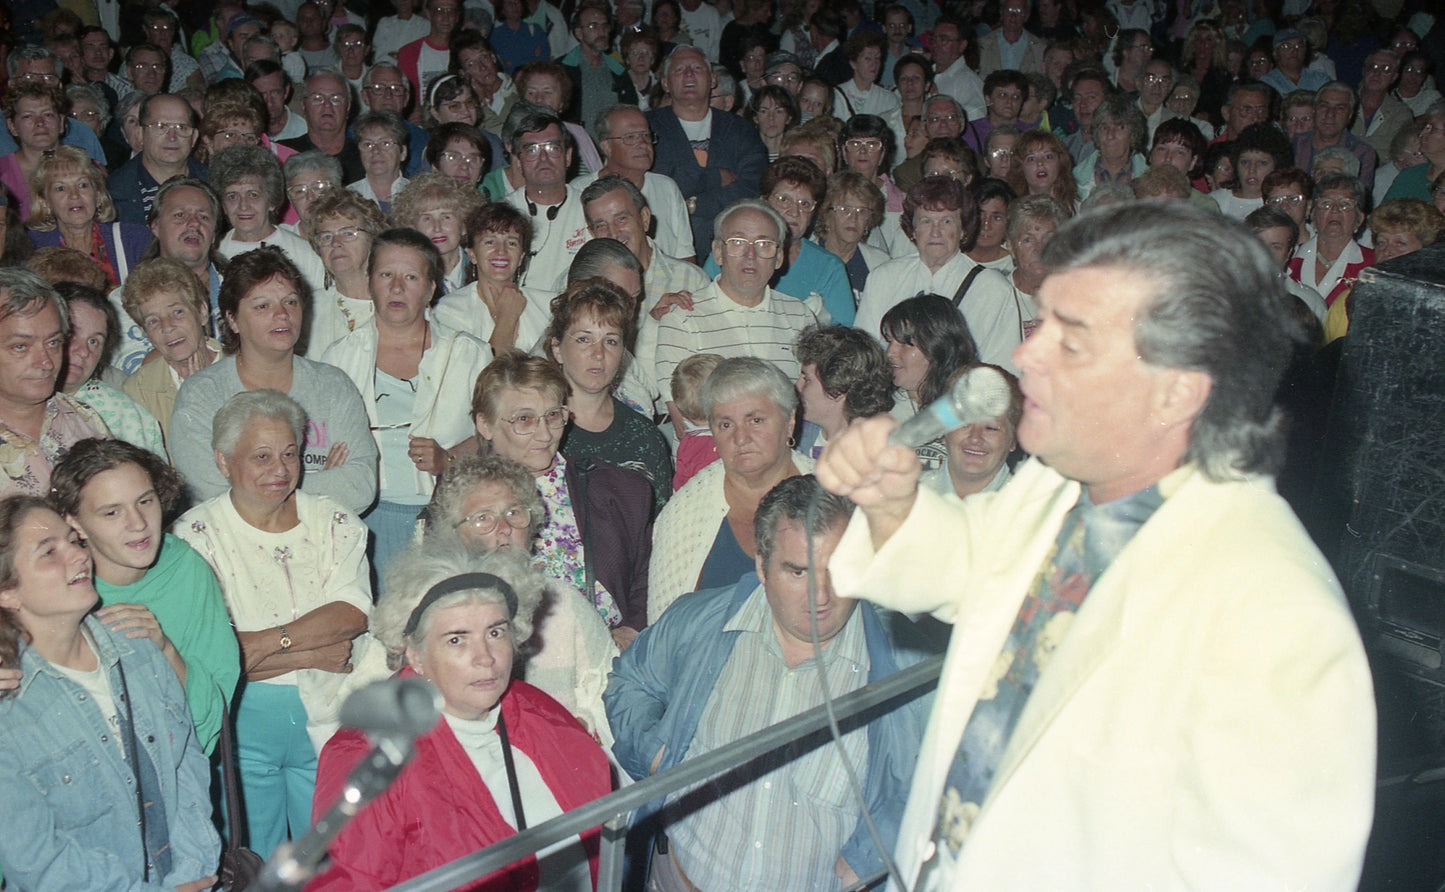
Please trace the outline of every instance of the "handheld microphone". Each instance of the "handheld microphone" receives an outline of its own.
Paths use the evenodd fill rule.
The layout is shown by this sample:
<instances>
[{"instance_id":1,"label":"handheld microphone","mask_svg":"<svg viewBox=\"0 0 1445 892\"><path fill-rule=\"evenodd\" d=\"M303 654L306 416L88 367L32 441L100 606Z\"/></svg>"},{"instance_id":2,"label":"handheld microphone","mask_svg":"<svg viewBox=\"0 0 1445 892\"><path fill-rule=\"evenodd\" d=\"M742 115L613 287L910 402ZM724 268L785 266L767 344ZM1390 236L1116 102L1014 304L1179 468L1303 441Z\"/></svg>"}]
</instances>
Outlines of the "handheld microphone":
<instances>
[{"instance_id":1,"label":"handheld microphone","mask_svg":"<svg viewBox=\"0 0 1445 892\"><path fill-rule=\"evenodd\" d=\"M429 682L419 678L392 678L373 683L350 694L342 705L339 716L340 724L361 730L372 736L414 738L428 731L435 726L440 717L441 695Z\"/></svg>"},{"instance_id":2,"label":"handheld microphone","mask_svg":"<svg viewBox=\"0 0 1445 892\"><path fill-rule=\"evenodd\" d=\"M1010 390L1004 376L997 370L986 365L971 369L960 376L951 392L937 399L896 428L888 438L889 443L915 448L961 427L994 419L1006 413L1010 403Z\"/></svg>"}]
</instances>

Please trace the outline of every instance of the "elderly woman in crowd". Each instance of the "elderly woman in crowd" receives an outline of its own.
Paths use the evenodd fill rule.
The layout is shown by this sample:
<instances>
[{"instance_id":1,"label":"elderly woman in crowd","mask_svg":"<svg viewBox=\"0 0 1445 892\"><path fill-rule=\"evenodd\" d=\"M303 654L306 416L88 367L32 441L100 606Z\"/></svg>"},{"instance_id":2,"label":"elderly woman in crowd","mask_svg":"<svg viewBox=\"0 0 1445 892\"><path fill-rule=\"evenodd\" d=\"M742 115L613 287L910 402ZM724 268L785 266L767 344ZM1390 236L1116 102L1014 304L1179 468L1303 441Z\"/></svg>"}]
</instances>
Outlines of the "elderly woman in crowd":
<instances>
[{"instance_id":1,"label":"elderly woman in crowd","mask_svg":"<svg viewBox=\"0 0 1445 892\"><path fill-rule=\"evenodd\" d=\"M1261 189L1265 204L1289 215L1299 228L1302 238L1308 237L1313 210L1311 198L1314 191L1314 179L1305 171L1291 166L1271 172L1262 182Z\"/></svg>"},{"instance_id":2,"label":"elderly woman in crowd","mask_svg":"<svg viewBox=\"0 0 1445 892\"><path fill-rule=\"evenodd\" d=\"M828 178L823 207L818 214L814 229L816 242L843 261L856 302L866 285L870 272L890 259L884 251L866 243L870 234L883 220L884 200L881 190L867 178L851 170L837 172Z\"/></svg>"},{"instance_id":3,"label":"elderly woman in crowd","mask_svg":"<svg viewBox=\"0 0 1445 892\"><path fill-rule=\"evenodd\" d=\"M1413 197L1428 201L1431 197L1431 186L1445 171L1445 101L1437 101L1430 105L1419 119L1421 125L1419 150L1425 162L1403 170L1395 179L1385 196L1386 200L1404 197ZM1 166L5 159L0 159Z\"/></svg>"},{"instance_id":4,"label":"elderly woman in crowd","mask_svg":"<svg viewBox=\"0 0 1445 892\"><path fill-rule=\"evenodd\" d=\"M209 450L213 416L230 397L242 391L276 390L290 395L310 415L310 425L299 445L306 470L305 487L309 494L330 496L357 514L369 507L376 495L377 451L369 430L367 411L355 386L345 374L332 366L296 355L296 346L304 324L304 308L310 301L310 289L296 268L278 248L263 247L237 257L230 266L220 292L223 358L190 376L180 388L172 418L171 456L195 498L204 499L223 494L228 487Z\"/></svg>"},{"instance_id":5,"label":"elderly woman in crowd","mask_svg":"<svg viewBox=\"0 0 1445 892\"><path fill-rule=\"evenodd\" d=\"M1367 194L1364 185L1357 178L1342 174L1332 174L1318 180L1311 198L1313 237L1301 244L1289 265L1290 277L1317 290L1330 305L1352 288L1361 271L1375 262L1375 251L1356 240L1364 223Z\"/></svg>"},{"instance_id":6,"label":"elderly woman in crowd","mask_svg":"<svg viewBox=\"0 0 1445 892\"><path fill-rule=\"evenodd\" d=\"M65 299L70 321L65 369L57 384L60 391L95 410L112 435L143 447L162 457L166 454L159 422L135 401L120 390L100 380L98 374L119 339L119 329L116 311L102 292L89 286L70 282L59 282L56 291Z\"/></svg>"},{"instance_id":7,"label":"elderly woman in crowd","mask_svg":"<svg viewBox=\"0 0 1445 892\"><path fill-rule=\"evenodd\" d=\"M199 137L193 156L203 163L208 163L219 152L234 145L262 145L261 135L265 132L266 111L263 98L251 92L249 101L240 98L208 99L199 130ZM284 156L278 154L278 160L296 154L293 149L273 144L267 148L274 153L285 152Z\"/></svg>"},{"instance_id":8,"label":"elderly woman in crowd","mask_svg":"<svg viewBox=\"0 0 1445 892\"><path fill-rule=\"evenodd\" d=\"M443 295L433 309L433 318L457 330L467 332L489 343L496 356L511 349L531 350L542 338L550 322L548 306L552 295L516 284L530 251L533 228L529 217L511 205L498 201L475 208L465 220L464 231L468 255L477 272L476 280L471 284Z\"/></svg>"},{"instance_id":9,"label":"elderly woman in crowd","mask_svg":"<svg viewBox=\"0 0 1445 892\"><path fill-rule=\"evenodd\" d=\"M625 68L625 72L636 92L638 108L644 112L650 109L655 95L661 95L661 85L656 69L663 55L662 42L652 29L638 27L624 29L618 46Z\"/></svg>"},{"instance_id":10,"label":"elderly woman in crowd","mask_svg":"<svg viewBox=\"0 0 1445 892\"><path fill-rule=\"evenodd\" d=\"M1008 408L996 418L963 426L944 435L943 441L946 446L946 458L943 465L925 473L919 485L932 489L949 501L959 501L973 494L999 490L1010 478L1009 458L1018 448L1016 432L1023 413L1023 396L1016 377L1006 370L993 366L971 364L957 369L947 382L947 387L952 388L963 375L976 368L990 368L1002 375L1008 386L1009 394Z\"/></svg>"},{"instance_id":11,"label":"elderly woman in crowd","mask_svg":"<svg viewBox=\"0 0 1445 892\"><path fill-rule=\"evenodd\" d=\"M537 633L519 664L518 677L538 687L562 704L606 747L613 741L601 700L612 660L620 652L607 626L593 606L569 581L547 576L542 605L537 618ZM519 464L496 454L467 456L458 460L440 480L427 508L426 542L455 537L473 553L509 552L526 556L533 555L537 533L547 514L532 476Z\"/></svg>"},{"instance_id":12,"label":"elderly woman in crowd","mask_svg":"<svg viewBox=\"0 0 1445 892\"><path fill-rule=\"evenodd\" d=\"M1020 135L1014 146L1015 163L1012 168L1016 179L1010 184L1018 194L1046 194L1052 196L1073 213L1079 200L1078 185L1073 173L1073 160L1062 140L1052 133L1040 130L1030 130Z\"/></svg>"},{"instance_id":13,"label":"elderly woman in crowd","mask_svg":"<svg viewBox=\"0 0 1445 892\"><path fill-rule=\"evenodd\" d=\"M337 159L318 150L311 150L294 155L286 160L283 168L286 196L289 200L290 207L282 227L304 238L308 237L308 214L312 206L324 195L331 191L343 188L343 173L341 165Z\"/></svg>"},{"instance_id":14,"label":"elderly woman in crowd","mask_svg":"<svg viewBox=\"0 0 1445 892\"><path fill-rule=\"evenodd\" d=\"M93 558L95 586L105 605L97 617L115 631L144 630L153 635L153 626L160 625L160 649L181 680L200 745L208 754L218 742L223 715L236 688L240 667L238 645L216 577L204 560L186 543L165 531L164 521L181 499L183 483L178 473L155 454L121 440L86 439L76 444L56 465L52 478L51 503L84 538Z\"/></svg>"},{"instance_id":15,"label":"elderly woman in crowd","mask_svg":"<svg viewBox=\"0 0 1445 892\"><path fill-rule=\"evenodd\" d=\"M1015 293L1021 329L1021 339L1027 337L1037 325L1037 305L1035 296L1047 271L1042 260L1042 254L1053 234L1068 218L1068 214L1058 202L1048 196L1028 196L1015 202L1008 208L1007 229L1009 251L1015 265L1009 277Z\"/></svg>"},{"instance_id":16,"label":"elderly woman in crowd","mask_svg":"<svg viewBox=\"0 0 1445 892\"><path fill-rule=\"evenodd\" d=\"M477 379L472 398L473 419L484 450L518 462L533 476L546 508L546 520L537 533L537 558L548 575L563 579L587 595L607 624L620 648L627 646L648 621L648 565L651 549L652 489L643 474L590 459L570 463L558 450L570 413L565 401L569 384L561 370L550 361L515 351L499 355Z\"/></svg>"},{"instance_id":17,"label":"elderly woman in crowd","mask_svg":"<svg viewBox=\"0 0 1445 892\"><path fill-rule=\"evenodd\" d=\"M491 148L486 138L476 127L458 122L437 126L425 150L425 156L428 163L434 170L452 176L460 185L482 193L482 180L490 170Z\"/></svg>"},{"instance_id":18,"label":"elderly woman in crowd","mask_svg":"<svg viewBox=\"0 0 1445 892\"><path fill-rule=\"evenodd\" d=\"M880 189L885 199L885 212L883 224L872 235L874 245L895 254L902 242L898 236L899 216L903 212L904 192L896 186L887 174L893 163L896 136L886 122L876 115L859 115L849 118L838 135L838 144L841 149L841 167L861 174Z\"/></svg>"},{"instance_id":19,"label":"elderly woman in crowd","mask_svg":"<svg viewBox=\"0 0 1445 892\"><path fill-rule=\"evenodd\" d=\"M1091 126L1091 142L1097 149L1074 168L1073 175L1078 186L1080 200L1086 199L1096 185L1108 183L1129 184L1149 166L1142 153L1147 148L1148 127L1143 113L1134 99L1125 94L1115 94L1105 98L1095 111Z\"/></svg>"},{"instance_id":20,"label":"elderly woman in crowd","mask_svg":"<svg viewBox=\"0 0 1445 892\"><path fill-rule=\"evenodd\" d=\"M188 511L176 522L176 533L200 553L216 574L239 639L244 683L235 712L238 764L251 848L265 857L291 833L299 836L308 826L318 750L335 729L342 692L354 665L353 639L365 632L372 599L365 554L366 527L337 501L299 491L307 415L294 400L270 389L235 394L216 413L210 439L216 465L230 489Z\"/></svg>"},{"instance_id":21,"label":"elderly woman in crowd","mask_svg":"<svg viewBox=\"0 0 1445 892\"><path fill-rule=\"evenodd\" d=\"M65 93L71 104L70 117L80 121L88 126L100 141L106 157L106 168L115 169L123 165L131 157L129 147L110 139L108 133L112 112L106 100L102 95L97 85L86 83L73 83L65 88Z\"/></svg>"},{"instance_id":22,"label":"elderly woman in crowd","mask_svg":"<svg viewBox=\"0 0 1445 892\"><path fill-rule=\"evenodd\" d=\"M280 249L302 274L313 292L323 290L325 281L325 270L319 258L305 239L275 225L276 215L286 198L281 165L270 151L258 145L237 145L222 151L215 156L209 168L210 183L218 194L230 229L218 243L217 250L228 259L267 244Z\"/></svg>"},{"instance_id":23,"label":"elderly woman in crowd","mask_svg":"<svg viewBox=\"0 0 1445 892\"><path fill-rule=\"evenodd\" d=\"M373 306L367 267L374 237L388 227L386 218L375 202L349 189L330 191L312 206L309 240L326 270L326 289L314 293L313 313L307 336L308 352L318 356L330 344L365 324L372 316Z\"/></svg>"},{"instance_id":24,"label":"elderly woman in crowd","mask_svg":"<svg viewBox=\"0 0 1445 892\"><path fill-rule=\"evenodd\" d=\"M395 225L416 229L428 238L439 252L444 275L441 293L448 294L461 288L468 280L468 266L464 253L464 225L469 215L483 204L481 196L472 190L459 190L453 177L438 171L417 176L393 198L392 218Z\"/></svg>"},{"instance_id":25,"label":"elderly woman in crowd","mask_svg":"<svg viewBox=\"0 0 1445 892\"><path fill-rule=\"evenodd\" d=\"M144 224L115 222L116 211L106 184L105 173L80 147L61 145L41 160L30 180L32 202L29 220L30 238L37 248L60 246L73 248L86 255L104 271L109 284L112 288L124 281L132 267L139 262L154 236Z\"/></svg>"},{"instance_id":26,"label":"elderly woman in crowd","mask_svg":"<svg viewBox=\"0 0 1445 892\"><path fill-rule=\"evenodd\" d=\"M990 177L979 180L971 190L979 209L979 231L973 245L965 252L969 258L981 266L996 270L1007 275L1012 269L1014 264L1007 245L1007 216L1010 205L1018 197L1005 181Z\"/></svg>"},{"instance_id":27,"label":"elderly woman in crowd","mask_svg":"<svg viewBox=\"0 0 1445 892\"><path fill-rule=\"evenodd\" d=\"M808 328L798 338L794 351L803 370L795 384L802 406L804 425L797 446L798 451L814 459L818 458L829 439L837 436L855 419L891 412L894 404L892 393L894 387L889 359L877 341L856 328L838 325Z\"/></svg>"},{"instance_id":28,"label":"elderly woman in crowd","mask_svg":"<svg viewBox=\"0 0 1445 892\"><path fill-rule=\"evenodd\" d=\"M918 256L900 257L875 270L860 302L856 327L881 338L880 324L885 313L907 295L936 294L948 298L966 323L983 359L1012 369L1012 351L1020 341L1018 308L1007 279L998 271L981 267L964 253L975 241L980 220L974 198L959 181L941 177L927 177L909 190L903 218L904 230L918 247Z\"/></svg>"},{"instance_id":29,"label":"elderly woman in crowd","mask_svg":"<svg viewBox=\"0 0 1445 892\"><path fill-rule=\"evenodd\" d=\"M340 833L329 848L330 866L307 887L317 890L381 890L542 823L609 793L612 784L606 755L581 724L551 697L524 681L511 679L518 649L532 637L544 579L513 552L477 556L453 539L420 544L398 559L374 616L373 631L386 647L392 665L434 684L442 697L442 721L416 740L416 755L394 783ZM597 827L546 848L466 888L486 890L587 889L595 887L598 850ZM366 757L372 745L364 733L348 729L337 734L321 753L314 812L318 819L340 796L349 772Z\"/></svg>"},{"instance_id":30,"label":"elderly woman in crowd","mask_svg":"<svg viewBox=\"0 0 1445 892\"><path fill-rule=\"evenodd\" d=\"M412 539L418 512L428 501L437 477L449 468L455 456L449 450L473 435L471 422L457 407L465 405L478 374L493 357L487 344L427 318L426 311L441 284L440 257L429 239L412 229L388 229L374 238L367 267L374 308L371 319L328 347L320 359L343 370L360 391L380 457L379 502L365 517L374 537L373 565L378 579L383 577L388 562Z\"/></svg>"},{"instance_id":31,"label":"elderly woman in crowd","mask_svg":"<svg viewBox=\"0 0 1445 892\"><path fill-rule=\"evenodd\" d=\"M446 73L433 77L423 88L425 117L425 125L432 129L444 124L455 123L476 127L480 118L480 103L468 79L456 74Z\"/></svg>"},{"instance_id":32,"label":"elderly woman in crowd","mask_svg":"<svg viewBox=\"0 0 1445 892\"><path fill-rule=\"evenodd\" d=\"M77 531L42 499L13 495L0 501L0 665L22 672L20 687L0 691L0 750L7 754L0 769L0 801L7 803L7 831L0 835L0 857L9 883L18 889L141 888L147 885L197 892L213 887L221 844L211 822L207 760L195 734L181 681L163 653L165 636L153 621L141 629L122 622L116 630L92 612L99 597L92 582L92 560Z\"/></svg>"},{"instance_id":33,"label":"elderly woman in crowd","mask_svg":"<svg viewBox=\"0 0 1445 892\"><path fill-rule=\"evenodd\" d=\"M409 183L402 171L403 165L407 159L409 134L405 122L394 113L370 111L360 116L353 127L365 172L364 178L348 185L348 189L378 204L384 214L388 212L393 196Z\"/></svg>"},{"instance_id":34,"label":"elderly woman in crowd","mask_svg":"<svg viewBox=\"0 0 1445 892\"><path fill-rule=\"evenodd\" d=\"M948 392L947 383L959 368L978 361L978 351L965 321L947 300L935 294L924 294L905 299L887 312L880 324L897 396L892 414L903 422ZM944 458L941 439L916 448L925 468L937 467Z\"/></svg>"},{"instance_id":35,"label":"elderly woman in crowd","mask_svg":"<svg viewBox=\"0 0 1445 892\"><path fill-rule=\"evenodd\" d=\"M1427 202L1412 197L1388 200L1369 215L1368 226L1371 232L1376 264L1409 254L1436 243L1445 233L1445 215ZM1352 291L1333 303L1324 321L1324 335L1327 342L1343 336L1347 331L1354 297Z\"/></svg>"},{"instance_id":36,"label":"elderly woman in crowd","mask_svg":"<svg viewBox=\"0 0 1445 892\"><path fill-rule=\"evenodd\" d=\"M561 441L561 452L572 462L590 458L638 471L648 478L653 490L655 510L660 510L671 493L672 462L670 446L652 422L613 395L620 378L626 345L632 340L636 305L631 295L609 279L596 277L577 280L551 302L552 317L546 338L546 350L561 369L568 383L567 405L573 418Z\"/></svg>"},{"instance_id":37,"label":"elderly woman in crowd","mask_svg":"<svg viewBox=\"0 0 1445 892\"><path fill-rule=\"evenodd\" d=\"M654 622L673 601L688 592L734 584L754 567L756 547L753 531L753 518L762 497L784 478L811 472L814 460L789 449L798 395L789 379L772 363L749 357L736 357L723 360L702 387L701 400L720 458L696 474L675 494L658 519L653 547L649 620Z\"/></svg>"},{"instance_id":38,"label":"elderly woman in crowd","mask_svg":"<svg viewBox=\"0 0 1445 892\"><path fill-rule=\"evenodd\" d=\"M30 218L32 198L30 182L43 160L58 148L66 127L69 102L60 86L28 81L17 81L11 84L4 97L4 110L6 123L17 144L17 150L0 157L0 183L15 199L20 220L25 221Z\"/></svg>"},{"instance_id":39,"label":"elderly woman in crowd","mask_svg":"<svg viewBox=\"0 0 1445 892\"><path fill-rule=\"evenodd\" d=\"M163 442L169 443L169 430L177 393L182 382L201 369L208 367L221 356L221 344L208 336L209 301L205 290L193 272L178 261L159 257L140 264L122 286L121 299L125 311L155 347L158 358L142 365L124 381L122 390L155 417L160 426Z\"/></svg>"},{"instance_id":40,"label":"elderly woman in crowd","mask_svg":"<svg viewBox=\"0 0 1445 892\"><path fill-rule=\"evenodd\" d=\"M747 104L745 118L755 125L768 153L769 162L777 160L781 151L784 133L798 123L800 115L793 95L783 87L768 84L753 92Z\"/></svg>"}]
</instances>

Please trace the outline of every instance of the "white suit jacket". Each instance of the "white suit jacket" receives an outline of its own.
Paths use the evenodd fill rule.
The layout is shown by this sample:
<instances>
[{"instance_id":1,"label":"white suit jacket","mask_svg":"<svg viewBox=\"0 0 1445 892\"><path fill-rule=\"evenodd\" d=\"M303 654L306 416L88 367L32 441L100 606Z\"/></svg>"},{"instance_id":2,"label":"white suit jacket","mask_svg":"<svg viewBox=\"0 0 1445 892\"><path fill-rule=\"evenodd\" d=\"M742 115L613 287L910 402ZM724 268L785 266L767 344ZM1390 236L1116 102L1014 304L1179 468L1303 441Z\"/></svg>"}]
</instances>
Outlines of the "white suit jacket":
<instances>
[{"instance_id":1,"label":"white suit jacket","mask_svg":"<svg viewBox=\"0 0 1445 892\"><path fill-rule=\"evenodd\" d=\"M1048 662L997 767L994 783L961 851L952 889L1355 889L1372 820L1375 758L1375 712L1370 675L1357 630L1332 572L1266 476L1219 484L1186 467L1162 481L1167 500L1100 577ZM1004 489L952 506L923 490L905 523L875 555L864 516L855 516L829 564L837 591L906 612L931 611L955 627L897 845L899 866L911 887L930 838L942 786L970 712L987 682L1023 597L1043 567L1064 516L1078 499L1079 487L1035 460L1027 463Z\"/></svg>"}]
</instances>

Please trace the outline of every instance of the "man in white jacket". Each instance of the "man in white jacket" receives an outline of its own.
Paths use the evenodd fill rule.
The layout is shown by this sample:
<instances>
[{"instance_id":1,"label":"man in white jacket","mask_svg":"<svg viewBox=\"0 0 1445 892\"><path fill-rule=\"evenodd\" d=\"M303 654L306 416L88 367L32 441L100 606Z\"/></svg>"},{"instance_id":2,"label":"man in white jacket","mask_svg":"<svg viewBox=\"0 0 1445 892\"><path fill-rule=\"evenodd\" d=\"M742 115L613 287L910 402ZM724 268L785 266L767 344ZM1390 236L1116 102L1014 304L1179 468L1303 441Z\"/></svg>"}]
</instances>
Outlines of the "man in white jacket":
<instances>
[{"instance_id":1,"label":"man in white jacket","mask_svg":"<svg viewBox=\"0 0 1445 892\"><path fill-rule=\"evenodd\" d=\"M918 486L919 465L911 450L887 443L891 419L861 421L829 446L816 469L821 482L861 506L829 564L836 590L907 612L932 612L955 629L897 845L899 868L909 889L1294 888L1355 889L1372 820L1376 726L1370 674L1356 628L1333 574L1273 486L1284 434L1273 395L1296 338L1275 262L1244 227L1179 202L1108 208L1076 219L1057 233L1045 252L1050 273L1038 291L1041 326L1014 352L1026 403L1018 440L1034 456L1002 490L951 507Z\"/></svg>"}]
</instances>

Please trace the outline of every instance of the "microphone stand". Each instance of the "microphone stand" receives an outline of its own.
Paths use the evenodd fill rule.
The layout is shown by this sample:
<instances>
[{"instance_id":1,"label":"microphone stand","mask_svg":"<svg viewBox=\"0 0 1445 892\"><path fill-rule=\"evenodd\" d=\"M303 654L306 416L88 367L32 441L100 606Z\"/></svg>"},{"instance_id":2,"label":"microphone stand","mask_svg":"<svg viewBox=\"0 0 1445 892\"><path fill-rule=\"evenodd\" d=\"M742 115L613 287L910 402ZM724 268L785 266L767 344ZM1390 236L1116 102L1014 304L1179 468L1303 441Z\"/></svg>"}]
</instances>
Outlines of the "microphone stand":
<instances>
[{"instance_id":1,"label":"microphone stand","mask_svg":"<svg viewBox=\"0 0 1445 892\"><path fill-rule=\"evenodd\" d=\"M373 735L374 748L350 774L338 800L302 838L282 845L271 856L257 880L248 888L248 892L291 892L300 889L316 872L330 842L364 806L387 789L414 755L414 736L393 734L389 735Z\"/></svg>"}]
</instances>

